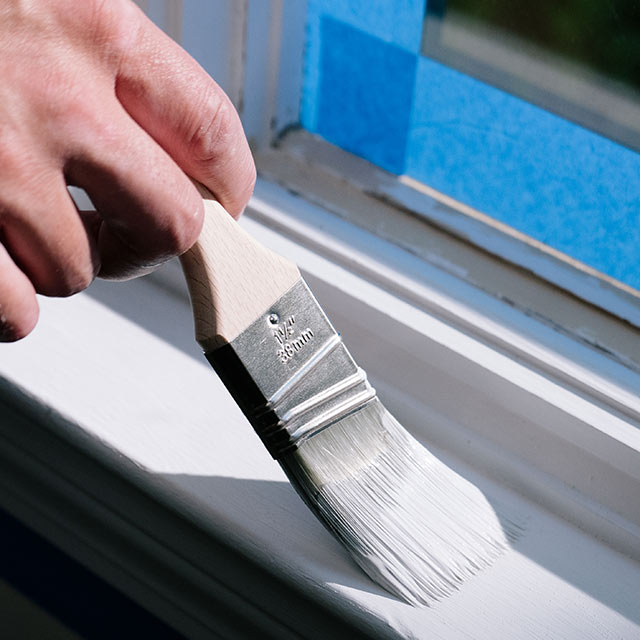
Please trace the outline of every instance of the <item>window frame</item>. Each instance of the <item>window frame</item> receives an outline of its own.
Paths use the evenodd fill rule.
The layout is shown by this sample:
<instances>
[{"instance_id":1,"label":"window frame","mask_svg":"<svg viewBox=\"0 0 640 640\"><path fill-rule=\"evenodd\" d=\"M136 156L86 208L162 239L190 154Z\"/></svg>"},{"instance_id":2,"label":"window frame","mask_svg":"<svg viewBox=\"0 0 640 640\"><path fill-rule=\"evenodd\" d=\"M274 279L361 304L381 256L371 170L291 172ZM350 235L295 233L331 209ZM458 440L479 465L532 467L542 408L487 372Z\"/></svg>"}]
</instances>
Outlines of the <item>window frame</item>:
<instances>
[{"instance_id":1,"label":"window frame","mask_svg":"<svg viewBox=\"0 0 640 640\"><path fill-rule=\"evenodd\" d=\"M1 505L171 625L193 638L217 632L235 637L247 635L246 622L262 637L327 637L328 633L401 638L453 622L428 610L419 611L379 594L347 559L289 488L269 503L269 491L256 484L257 496L274 515L253 513L251 490L217 495L218 477L286 483L191 340L189 306L178 266L174 263L163 272L128 284L96 283L91 291L68 300L43 300L42 322L31 339L5 347L0 367L0 451ZM243 226L263 243L294 258L360 364L365 367L385 404L438 456L524 513L536 513L530 541L538 537L541 518L552 524L564 546L588 532L591 548L607 566L626 553L627 579L640 585L640 439L638 401L618 388L617 406L605 402L605 391L614 402L616 385L587 371L579 371L580 385L534 369L515 354L502 351L468 330L480 320L471 308L456 305L451 278L435 269L425 270L419 259L386 243L275 185L261 181ZM548 570L544 575L561 603L578 597ZM570 343L566 374L589 348ZM541 350L543 342L520 339L523 347ZM507 563L497 569L526 579ZM621 630L628 623L614 616L610 623ZM449 306L449 318L442 320L436 310ZM504 613L486 623L495 630ZM397 293L402 288L413 293L409 301ZM553 330L538 326L539 339ZM463 596L450 606L467 607ZM587 593L582 607L595 606ZM491 571L478 578L492 584ZM468 322L458 327L452 316ZM300 240L315 237L313 246ZM220 439L226 429L234 437Z\"/></svg>"},{"instance_id":2,"label":"window frame","mask_svg":"<svg viewBox=\"0 0 640 640\"><path fill-rule=\"evenodd\" d=\"M276 0L247 3L239 14L234 2L201 3L203 33L210 24L263 33L245 44L246 69L239 81L237 58L216 76L245 93L250 76L265 78L265 87L249 105L239 90L235 94L262 173L242 224L264 243L295 259L360 364L368 370L386 405L438 454L519 495L524 504L537 504L618 551L640 562L640 370L624 355L638 329L614 315L626 298L614 287L610 303L568 290L571 283L554 283L529 265L524 277L516 259L495 249L499 231L429 194L421 194L366 163L307 137L280 140L281 131L291 125L300 84L278 82L279 59L297 60L299 40L287 36L285 12L303 13L296 3ZM251 535L230 538L223 509L213 518L198 496L152 473L154 446L162 446L166 457L179 438L167 432L151 442L151 419L132 440L125 423L117 428L60 376L38 374L38 362L67 362L71 382L80 381L95 368L85 347L74 349L73 327L80 331L85 320L96 321L97 363L102 366L111 347L161 386L156 397L171 398L171 384L158 378L157 368L175 366L178 380L199 354L184 330L189 314L185 288L176 263L121 292L128 286L97 284L93 292L68 301L46 301L45 308L63 309L29 341L5 348L18 355L0 362L2 416L13 416L0 435L0 472L7 487L2 504L173 626L196 638L217 631L241 634L248 619L267 637L346 633L385 637L407 636L421 614L377 602L305 572L289 575L286 557L269 558L257 551ZM440 244L446 237L480 267L490 258L492 267L536 287L538 301L563 299L572 306L575 322L560 327L543 314L506 303L488 283L475 281L468 262L458 269L436 253L425 255L366 219L374 204L395 212L393 226L420 227ZM592 326L617 335L600 348L584 339L579 329L592 315ZM242 430L242 421L212 381L211 397L224 404L223 417ZM105 371L114 399L127 390L113 363ZM318 543L327 558L349 573L349 565L324 537ZM123 321L89 298L93 294L134 321ZM152 397L143 374L133 384L148 402ZM319 160L306 169L301 156L310 144ZM223 561L198 565L212 547ZM531 256L556 265L541 248L531 247ZM196 372L203 393L214 374ZM521 251L523 240L506 235L505 245ZM188 396L175 400L189 416L193 403ZM200 415L197 430L204 435L208 423ZM592 286L594 295L607 284L599 281ZM310 188L312 180L322 183L320 193ZM341 208L331 200L331 192L344 202ZM245 431L236 437L241 454ZM197 4L184 0L185 11ZM134 323L150 327L143 333Z\"/></svg>"},{"instance_id":3,"label":"window frame","mask_svg":"<svg viewBox=\"0 0 640 640\"><path fill-rule=\"evenodd\" d=\"M374 282L381 283L399 298L411 300L451 325L462 327L488 344L534 370L550 376L610 410L637 423L640 413L637 397L640 392L640 350L640 292L406 176L394 176L298 129L304 62L306 3L293 0L246 0L241 97L237 103L262 178L247 214L285 237L335 260L335 242L325 233L319 241L317 228L336 216L385 241L387 253L398 250L418 255L417 270L434 270L443 279L442 290L451 291L450 274L462 291L463 305L454 312L430 295L422 296L393 280L367 270L344 249L340 259L351 268L364 270ZM420 240L433 234L432 244L442 242L443 234L454 240L447 253L423 252L405 238L415 231L414 220L420 220ZM368 220L372 202L382 203L393 222L385 225ZM299 225L299 214L311 207L323 212L317 224ZM525 293L519 300L514 289L506 294L494 284L511 278ZM294 215L282 213L287 191L302 196L288 204ZM471 262L457 263L459 247L472 252ZM483 271L472 266L489 260L492 267ZM345 205L341 200L346 182L349 198ZM567 307L567 313L559 315L555 309ZM531 328L523 328L532 319Z\"/></svg>"},{"instance_id":4,"label":"window frame","mask_svg":"<svg viewBox=\"0 0 640 640\"><path fill-rule=\"evenodd\" d=\"M491 25L457 22L446 25L446 1L442 7L433 8L433 4L429 3L425 20L421 49L423 55L513 94L636 151L640 150L640 140L638 91L625 86L603 74L572 61L531 42L526 42L527 50L519 53L520 38L507 32L493 31ZM450 31L459 44L466 40L462 48L448 45L441 35ZM472 54L480 48L481 54ZM571 92L564 88L571 87Z\"/></svg>"},{"instance_id":5,"label":"window frame","mask_svg":"<svg viewBox=\"0 0 640 640\"><path fill-rule=\"evenodd\" d=\"M308 183L300 185L292 175L290 163L301 162L313 165L315 171L337 174L337 180L349 180L355 188L395 206L398 211L394 224L404 226L402 212L408 212L425 221L425 228L435 227L520 270L530 272L543 281L640 329L640 292L633 288L516 230L511 227L408 176L394 176L364 162L359 163L329 144L298 132L304 58L305 3L275 0L267 3L249 2L244 90L244 96L251 95L251 100L243 100L240 111L244 125L257 157L258 169L271 179L294 190L309 189ZM263 78L260 91L250 90L247 79ZM323 201L333 210L338 209L324 193L310 195ZM274 145L286 157L279 163L274 158ZM492 291L492 281L477 281L479 287ZM366 212L356 220L358 224L367 227ZM548 319L564 328L562 321L552 317Z\"/></svg>"}]
</instances>

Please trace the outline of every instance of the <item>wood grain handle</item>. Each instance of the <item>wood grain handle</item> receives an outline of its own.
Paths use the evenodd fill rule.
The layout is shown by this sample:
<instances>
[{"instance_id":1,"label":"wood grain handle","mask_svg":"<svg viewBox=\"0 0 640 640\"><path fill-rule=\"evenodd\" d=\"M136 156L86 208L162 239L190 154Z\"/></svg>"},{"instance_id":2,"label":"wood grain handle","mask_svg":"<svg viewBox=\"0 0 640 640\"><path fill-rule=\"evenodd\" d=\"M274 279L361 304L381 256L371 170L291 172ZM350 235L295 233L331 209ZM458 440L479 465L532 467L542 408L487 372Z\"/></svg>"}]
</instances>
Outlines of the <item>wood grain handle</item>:
<instances>
[{"instance_id":1,"label":"wood grain handle","mask_svg":"<svg viewBox=\"0 0 640 640\"><path fill-rule=\"evenodd\" d=\"M300 279L299 270L294 263L265 248L247 234L202 185L197 185L205 204L205 219L202 231L195 245L180 258L190 294L194 318L196 339L206 352L233 340L274 303Z\"/></svg>"}]
</instances>

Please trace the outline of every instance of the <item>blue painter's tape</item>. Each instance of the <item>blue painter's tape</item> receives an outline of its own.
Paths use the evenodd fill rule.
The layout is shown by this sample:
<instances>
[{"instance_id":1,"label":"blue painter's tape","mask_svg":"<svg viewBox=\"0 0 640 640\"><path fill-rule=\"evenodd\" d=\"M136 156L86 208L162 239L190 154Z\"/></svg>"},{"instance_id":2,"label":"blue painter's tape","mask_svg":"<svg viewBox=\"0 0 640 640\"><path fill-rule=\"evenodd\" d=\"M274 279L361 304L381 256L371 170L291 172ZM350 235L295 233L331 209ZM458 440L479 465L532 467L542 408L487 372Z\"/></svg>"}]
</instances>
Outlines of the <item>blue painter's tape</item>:
<instances>
[{"instance_id":1,"label":"blue painter's tape","mask_svg":"<svg viewBox=\"0 0 640 640\"><path fill-rule=\"evenodd\" d=\"M632 286L640 288L640 155L581 127L429 59L423 58L418 61L414 106L407 150L407 173L433 187L456 198L593 267Z\"/></svg>"},{"instance_id":2,"label":"blue painter's tape","mask_svg":"<svg viewBox=\"0 0 640 640\"><path fill-rule=\"evenodd\" d=\"M640 288L640 155L539 108L428 59L411 55L419 51L425 0L308 0L306 66L300 121L305 128L395 173L406 173L630 285Z\"/></svg>"},{"instance_id":3,"label":"blue painter's tape","mask_svg":"<svg viewBox=\"0 0 640 640\"><path fill-rule=\"evenodd\" d=\"M331 17L376 37L382 41L394 44L413 53L419 53L421 45L422 34L426 0L308 0L307 7L308 21L320 20L324 17Z\"/></svg>"},{"instance_id":4,"label":"blue painter's tape","mask_svg":"<svg viewBox=\"0 0 640 640\"><path fill-rule=\"evenodd\" d=\"M306 44L305 57L304 84L301 103L301 124L310 131L317 131L317 105L320 95L320 70L322 51L327 45L323 41L323 18L333 18L388 43L393 44L415 54L420 53L425 9L425 0L307 0Z\"/></svg>"},{"instance_id":5,"label":"blue painter's tape","mask_svg":"<svg viewBox=\"0 0 640 640\"><path fill-rule=\"evenodd\" d=\"M321 23L322 47L315 131L332 143L363 157L394 173L404 173L405 161L417 57L401 48L384 42L348 25L325 16Z\"/></svg>"}]
</instances>

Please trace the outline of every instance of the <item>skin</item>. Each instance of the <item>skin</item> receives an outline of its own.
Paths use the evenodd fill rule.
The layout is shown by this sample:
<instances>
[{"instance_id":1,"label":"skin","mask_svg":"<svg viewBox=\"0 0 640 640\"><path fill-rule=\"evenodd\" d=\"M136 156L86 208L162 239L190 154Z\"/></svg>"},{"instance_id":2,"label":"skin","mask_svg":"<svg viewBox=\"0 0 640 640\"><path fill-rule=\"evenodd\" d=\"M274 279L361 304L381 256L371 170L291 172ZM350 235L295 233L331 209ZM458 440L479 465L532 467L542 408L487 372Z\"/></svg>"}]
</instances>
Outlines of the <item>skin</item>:
<instances>
[{"instance_id":1,"label":"skin","mask_svg":"<svg viewBox=\"0 0 640 640\"><path fill-rule=\"evenodd\" d=\"M187 174L205 184L232 215L238 217L246 205L255 185L255 167L237 114L224 92L186 52L152 24L130 0L0 0L0 243L0 341L19 340L32 330L38 319L37 293L52 296L68 296L86 288L97 277L127 279L144 273L193 246L204 220L202 201ZM66 185L83 187L96 207L96 212L77 211Z\"/></svg>"}]
</instances>

